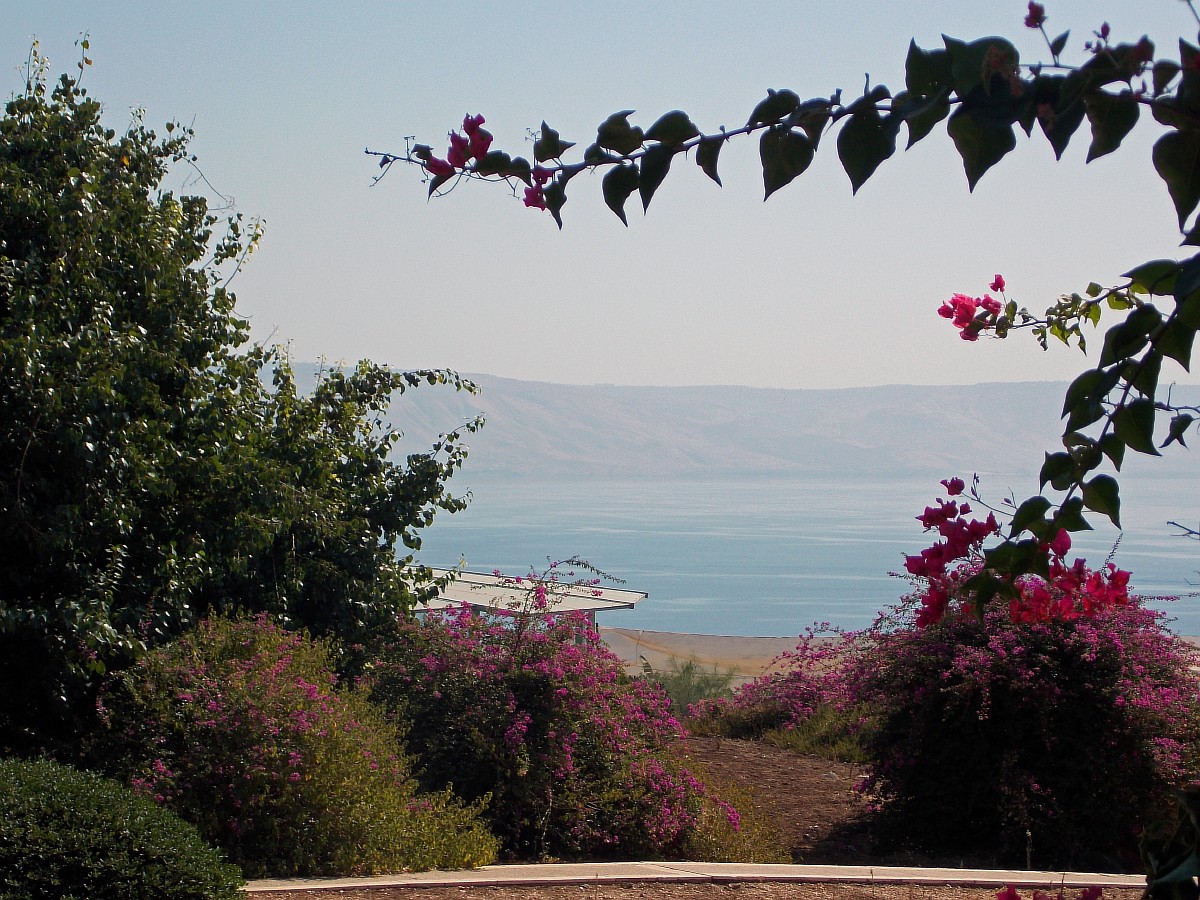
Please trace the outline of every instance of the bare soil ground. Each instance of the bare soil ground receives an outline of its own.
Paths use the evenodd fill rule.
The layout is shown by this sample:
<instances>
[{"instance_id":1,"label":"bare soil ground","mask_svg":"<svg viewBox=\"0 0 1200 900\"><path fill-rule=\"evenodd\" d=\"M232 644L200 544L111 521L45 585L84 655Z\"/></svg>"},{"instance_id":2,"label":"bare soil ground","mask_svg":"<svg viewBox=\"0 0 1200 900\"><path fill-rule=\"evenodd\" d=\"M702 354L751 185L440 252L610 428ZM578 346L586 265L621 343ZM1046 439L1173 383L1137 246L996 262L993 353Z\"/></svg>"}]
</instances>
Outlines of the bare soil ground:
<instances>
[{"instance_id":1,"label":"bare soil ground","mask_svg":"<svg viewBox=\"0 0 1200 900\"><path fill-rule=\"evenodd\" d=\"M935 865L988 867L985 860L935 860L912 854L877 855L871 850L862 801L853 788L860 773L852 766L800 755L759 742L693 737L687 739L687 753L701 767L721 779L739 784L752 798L757 809L776 824L795 862L812 864L921 866ZM264 900L463 900L523 900L534 897L550 900L886 900L995 900L996 889L957 886L814 884L766 882L719 884L644 882L635 884L486 887L418 887L304 891L264 894ZM1114 900L1139 900L1139 890L1106 890L1105 897ZM1024 900L1032 900L1032 891L1023 891Z\"/></svg>"}]
</instances>

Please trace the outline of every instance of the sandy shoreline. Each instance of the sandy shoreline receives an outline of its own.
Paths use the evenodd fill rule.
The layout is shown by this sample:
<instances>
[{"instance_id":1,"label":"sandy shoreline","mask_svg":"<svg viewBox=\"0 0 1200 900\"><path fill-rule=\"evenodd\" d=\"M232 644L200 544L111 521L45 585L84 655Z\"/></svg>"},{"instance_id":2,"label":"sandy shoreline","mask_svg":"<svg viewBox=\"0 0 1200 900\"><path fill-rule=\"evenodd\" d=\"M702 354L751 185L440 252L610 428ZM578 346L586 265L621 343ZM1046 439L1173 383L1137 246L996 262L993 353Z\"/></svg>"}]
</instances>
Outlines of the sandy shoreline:
<instances>
[{"instance_id":1,"label":"sandy shoreline","mask_svg":"<svg viewBox=\"0 0 1200 900\"><path fill-rule=\"evenodd\" d=\"M800 638L752 637L694 634L608 627L601 626L599 630L601 637L611 650L625 661L628 670L642 672L643 661L657 671L670 670L672 659L681 664L691 659L704 668L733 672L735 683L751 679L771 670L774 660L781 654L795 648Z\"/></svg>"}]
</instances>

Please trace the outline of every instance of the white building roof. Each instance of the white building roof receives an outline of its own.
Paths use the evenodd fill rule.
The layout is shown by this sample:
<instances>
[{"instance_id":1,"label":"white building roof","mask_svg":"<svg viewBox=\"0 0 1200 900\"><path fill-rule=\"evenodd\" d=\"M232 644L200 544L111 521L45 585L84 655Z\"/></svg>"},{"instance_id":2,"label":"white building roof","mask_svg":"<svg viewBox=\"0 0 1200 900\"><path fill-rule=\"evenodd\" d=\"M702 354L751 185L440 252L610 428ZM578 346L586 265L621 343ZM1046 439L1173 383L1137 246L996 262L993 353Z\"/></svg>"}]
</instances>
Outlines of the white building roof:
<instances>
[{"instance_id":1,"label":"white building roof","mask_svg":"<svg viewBox=\"0 0 1200 900\"><path fill-rule=\"evenodd\" d=\"M529 602L529 593L539 581L531 578L516 579L509 576L458 571L454 573L454 578L426 608L436 610L466 604L477 607L522 612ZM648 594L643 592L546 580L542 582L547 588L548 612L569 612L573 611L596 612L613 609L631 609ZM433 576L440 577L452 574L451 570L432 568Z\"/></svg>"}]
</instances>

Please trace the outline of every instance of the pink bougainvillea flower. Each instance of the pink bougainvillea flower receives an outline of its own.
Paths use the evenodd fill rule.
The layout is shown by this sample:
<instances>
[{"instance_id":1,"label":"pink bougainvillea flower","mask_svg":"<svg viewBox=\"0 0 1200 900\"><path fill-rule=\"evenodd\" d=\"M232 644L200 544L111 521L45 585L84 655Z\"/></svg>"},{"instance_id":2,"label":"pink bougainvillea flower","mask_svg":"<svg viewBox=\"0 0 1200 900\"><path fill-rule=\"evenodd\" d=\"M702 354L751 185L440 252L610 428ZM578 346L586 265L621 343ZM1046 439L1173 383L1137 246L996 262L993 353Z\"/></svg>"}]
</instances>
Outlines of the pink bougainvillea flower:
<instances>
[{"instance_id":1,"label":"pink bougainvillea flower","mask_svg":"<svg viewBox=\"0 0 1200 900\"><path fill-rule=\"evenodd\" d=\"M468 115L464 117L462 126L465 133L469 136L473 135L486 121L482 115L478 115L472 116Z\"/></svg>"},{"instance_id":2,"label":"pink bougainvillea flower","mask_svg":"<svg viewBox=\"0 0 1200 900\"><path fill-rule=\"evenodd\" d=\"M494 137L487 131L480 128L471 133L469 137L470 151L472 157L478 160L483 158L488 152Z\"/></svg>"},{"instance_id":3,"label":"pink bougainvillea flower","mask_svg":"<svg viewBox=\"0 0 1200 900\"><path fill-rule=\"evenodd\" d=\"M457 168L464 168L471 157L470 150L470 143L467 137L456 132L451 132L449 136L450 142L447 159L450 164Z\"/></svg>"},{"instance_id":4,"label":"pink bougainvillea flower","mask_svg":"<svg viewBox=\"0 0 1200 900\"><path fill-rule=\"evenodd\" d=\"M1060 529L1058 533L1049 545L1051 551L1057 556L1061 558L1071 549L1071 539L1069 533L1064 529Z\"/></svg>"},{"instance_id":5,"label":"pink bougainvillea flower","mask_svg":"<svg viewBox=\"0 0 1200 900\"><path fill-rule=\"evenodd\" d=\"M540 166L535 166L532 170L532 178L537 185L543 186L553 178L553 171L544 168Z\"/></svg>"},{"instance_id":6,"label":"pink bougainvillea flower","mask_svg":"<svg viewBox=\"0 0 1200 900\"><path fill-rule=\"evenodd\" d=\"M1005 289L1005 281L1001 274L996 274L993 281L990 285L990 290L1003 293Z\"/></svg>"},{"instance_id":7,"label":"pink bougainvillea flower","mask_svg":"<svg viewBox=\"0 0 1200 900\"><path fill-rule=\"evenodd\" d=\"M985 294L983 298L979 301L980 307L991 315L999 315L1002 309L1001 303L990 296Z\"/></svg>"},{"instance_id":8,"label":"pink bougainvillea flower","mask_svg":"<svg viewBox=\"0 0 1200 900\"><path fill-rule=\"evenodd\" d=\"M525 206L542 210L547 209L545 197L540 186L530 186L525 189L524 196L524 200Z\"/></svg>"},{"instance_id":9,"label":"pink bougainvillea flower","mask_svg":"<svg viewBox=\"0 0 1200 900\"><path fill-rule=\"evenodd\" d=\"M434 157L431 157L425 164L426 171L435 176L449 176L454 175L456 170L448 161Z\"/></svg>"},{"instance_id":10,"label":"pink bougainvillea flower","mask_svg":"<svg viewBox=\"0 0 1200 900\"><path fill-rule=\"evenodd\" d=\"M1028 14L1024 21L1025 26L1029 28L1041 28L1044 24L1047 18L1044 5L1031 0L1028 5Z\"/></svg>"},{"instance_id":11,"label":"pink bougainvillea flower","mask_svg":"<svg viewBox=\"0 0 1200 900\"><path fill-rule=\"evenodd\" d=\"M965 482L960 478L955 477L940 482L946 489L948 496L954 496L961 494L965 488Z\"/></svg>"}]
</instances>

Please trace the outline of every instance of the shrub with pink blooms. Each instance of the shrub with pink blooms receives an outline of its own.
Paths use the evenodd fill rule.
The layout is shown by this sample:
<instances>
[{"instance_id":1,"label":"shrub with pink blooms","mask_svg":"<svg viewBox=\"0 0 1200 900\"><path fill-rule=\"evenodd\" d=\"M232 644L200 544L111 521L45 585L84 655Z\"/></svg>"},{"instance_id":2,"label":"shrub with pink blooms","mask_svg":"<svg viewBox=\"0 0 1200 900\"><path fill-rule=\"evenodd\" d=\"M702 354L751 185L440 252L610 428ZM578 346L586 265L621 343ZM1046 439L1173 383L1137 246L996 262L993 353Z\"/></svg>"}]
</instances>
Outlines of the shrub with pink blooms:
<instances>
[{"instance_id":1,"label":"shrub with pink blooms","mask_svg":"<svg viewBox=\"0 0 1200 900\"><path fill-rule=\"evenodd\" d=\"M327 645L259 619L211 619L173 644L153 650L139 664L111 681L102 697L106 726L91 749L94 763L190 821L249 876L340 875L483 865L495 860L496 843L480 819L478 805L463 805L447 791L419 794L395 726L359 692L338 686Z\"/></svg>"},{"instance_id":2,"label":"shrub with pink blooms","mask_svg":"<svg viewBox=\"0 0 1200 900\"><path fill-rule=\"evenodd\" d=\"M873 714L864 738L871 765L870 791L879 802L878 833L885 842L950 853L993 855L998 862L1047 867L1137 867L1138 832L1168 811L1171 789L1199 777L1196 650L1164 628L1162 617L1137 603L1097 610L1085 618L1020 621L1007 610L991 608L981 618L960 606L925 628L915 626L921 598L918 594L864 635L847 673L854 692L870 701Z\"/></svg>"},{"instance_id":3,"label":"shrub with pink blooms","mask_svg":"<svg viewBox=\"0 0 1200 900\"><path fill-rule=\"evenodd\" d=\"M705 847L737 848L741 816L682 765L671 749L681 730L667 711L669 700L653 683L626 676L620 659L607 650L582 614L552 614L531 587L532 608L509 615L483 615L466 607L430 614L406 626L371 672L375 696L407 722L408 747L418 762L423 786L430 791L450 788L469 801L490 798L486 813L507 857L517 859L687 857ZM779 849L743 844L736 857L748 861L779 860Z\"/></svg>"}]
</instances>

